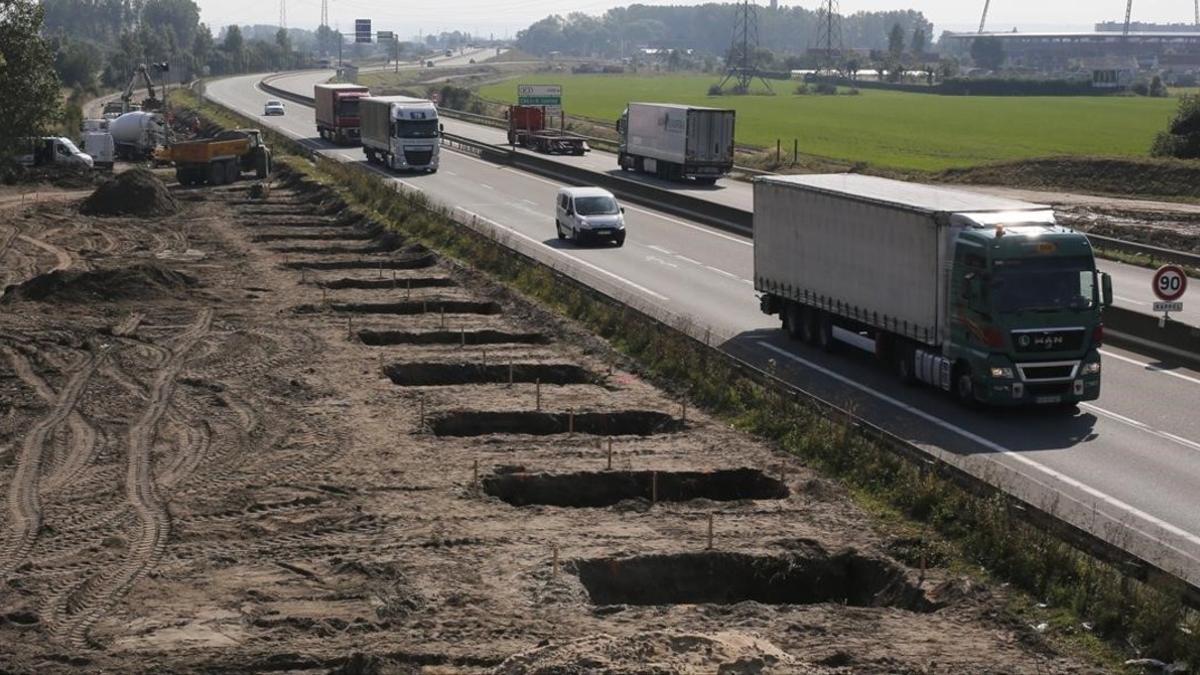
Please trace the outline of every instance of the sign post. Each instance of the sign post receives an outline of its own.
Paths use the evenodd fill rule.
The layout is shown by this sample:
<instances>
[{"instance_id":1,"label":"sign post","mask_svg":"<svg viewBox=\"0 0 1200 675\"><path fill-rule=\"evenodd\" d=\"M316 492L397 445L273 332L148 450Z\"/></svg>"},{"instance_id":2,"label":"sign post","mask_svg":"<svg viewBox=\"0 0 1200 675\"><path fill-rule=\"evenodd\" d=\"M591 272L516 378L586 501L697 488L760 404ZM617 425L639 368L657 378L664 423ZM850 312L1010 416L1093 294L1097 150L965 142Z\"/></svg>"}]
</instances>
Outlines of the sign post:
<instances>
[{"instance_id":1,"label":"sign post","mask_svg":"<svg viewBox=\"0 0 1200 675\"><path fill-rule=\"evenodd\" d=\"M1178 265L1164 265L1155 272L1152 283L1154 293L1160 299L1153 306L1155 312L1164 312L1160 322L1160 327L1164 326L1166 321L1170 319L1170 311L1179 312L1183 310L1183 304L1181 300L1187 289L1188 281L1185 270Z\"/></svg>"}]
</instances>

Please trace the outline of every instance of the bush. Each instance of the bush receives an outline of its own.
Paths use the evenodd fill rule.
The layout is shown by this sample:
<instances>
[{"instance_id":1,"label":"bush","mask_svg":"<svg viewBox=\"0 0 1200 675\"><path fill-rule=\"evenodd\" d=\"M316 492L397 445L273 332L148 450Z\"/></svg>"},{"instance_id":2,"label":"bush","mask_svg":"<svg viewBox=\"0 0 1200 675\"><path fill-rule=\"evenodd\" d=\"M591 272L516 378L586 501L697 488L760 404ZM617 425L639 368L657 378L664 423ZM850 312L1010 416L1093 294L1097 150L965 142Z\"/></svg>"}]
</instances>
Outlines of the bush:
<instances>
[{"instance_id":1,"label":"bush","mask_svg":"<svg viewBox=\"0 0 1200 675\"><path fill-rule=\"evenodd\" d=\"M1151 149L1151 155L1158 157L1171 157L1183 159L1200 159L1200 95L1186 95L1181 98L1178 110L1167 130L1159 133L1155 140Z\"/></svg>"},{"instance_id":2,"label":"bush","mask_svg":"<svg viewBox=\"0 0 1200 675\"><path fill-rule=\"evenodd\" d=\"M719 96L723 94L720 84L713 83L708 89L708 96Z\"/></svg>"},{"instance_id":3,"label":"bush","mask_svg":"<svg viewBox=\"0 0 1200 675\"><path fill-rule=\"evenodd\" d=\"M837 89L836 85L826 82L821 82L815 85L815 93L819 95L837 95Z\"/></svg>"},{"instance_id":4,"label":"bush","mask_svg":"<svg viewBox=\"0 0 1200 675\"><path fill-rule=\"evenodd\" d=\"M850 87L844 94L851 96L855 96L860 95L861 91L856 87Z\"/></svg>"},{"instance_id":5,"label":"bush","mask_svg":"<svg viewBox=\"0 0 1200 675\"><path fill-rule=\"evenodd\" d=\"M1154 97L1168 97L1168 91L1161 77L1155 74L1150 84L1149 91L1149 96Z\"/></svg>"},{"instance_id":6,"label":"bush","mask_svg":"<svg viewBox=\"0 0 1200 675\"><path fill-rule=\"evenodd\" d=\"M1150 93L1150 86L1144 81L1139 81L1132 84L1131 90L1136 94L1140 96L1148 96Z\"/></svg>"},{"instance_id":7,"label":"bush","mask_svg":"<svg viewBox=\"0 0 1200 675\"><path fill-rule=\"evenodd\" d=\"M808 95L812 93L810 88L808 84L801 84L796 87L795 92L796 95Z\"/></svg>"}]
</instances>

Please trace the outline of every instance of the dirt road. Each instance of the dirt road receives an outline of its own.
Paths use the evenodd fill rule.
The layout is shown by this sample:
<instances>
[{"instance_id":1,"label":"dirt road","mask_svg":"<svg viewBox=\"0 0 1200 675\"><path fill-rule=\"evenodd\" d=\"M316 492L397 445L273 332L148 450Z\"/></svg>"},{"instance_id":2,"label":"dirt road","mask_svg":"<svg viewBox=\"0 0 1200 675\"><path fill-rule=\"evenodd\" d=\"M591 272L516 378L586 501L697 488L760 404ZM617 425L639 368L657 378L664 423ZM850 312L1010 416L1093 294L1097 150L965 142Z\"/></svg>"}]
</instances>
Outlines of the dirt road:
<instances>
[{"instance_id":1,"label":"dirt road","mask_svg":"<svg viewBox=\"0 0 1200 675\"><path fill-rule=\"evenodd\" d=\"M600 341L440 257L345 211L337 200L294 176L280 181L267 199L250 199L245 185L176 191L184 209L178 215L146 220L80 217L73 204L41 205L12 218L16 233L0 258L10 288L0 302L0 668L8 672L416 672L809 673L881 672L1062 673L1094 670L1055 653L1039 632L1008 617L1003 593L922 563L911 542L891 540L838 489L786 456L684 406L650 385Z\"/></svg>"}]
</instances>

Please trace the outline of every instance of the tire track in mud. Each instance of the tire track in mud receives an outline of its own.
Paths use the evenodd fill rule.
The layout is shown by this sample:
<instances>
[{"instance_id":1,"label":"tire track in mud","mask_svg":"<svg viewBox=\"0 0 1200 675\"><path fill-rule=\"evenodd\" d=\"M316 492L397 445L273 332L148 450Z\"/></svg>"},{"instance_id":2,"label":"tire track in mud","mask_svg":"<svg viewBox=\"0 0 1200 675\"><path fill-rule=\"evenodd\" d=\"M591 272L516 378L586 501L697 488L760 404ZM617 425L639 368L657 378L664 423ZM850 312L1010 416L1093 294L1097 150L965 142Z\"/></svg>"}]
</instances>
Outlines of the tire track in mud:
<instances>
[{"instance_id":1,"label":"tire track in mud","mask_svg":"<svg viewBox=\"0 0 1200 675\"><path fill-rule=\"evenodd\" d=\"M49 243L43 240L27 235L16 235L20 240L37 248L41 249L55 257L56 261L55 265L50 269L40 273L46 273L70 269L74 263L74 258L67 250Z\"/></svg>"},{"instance_id":2,"label":"tire track in mud","mask_svg":"<svg viewBox=\"0 0 1200 675\"><path fill-rule=\"evenodd\" d=\"M48 441L63 423L69 423L77 403L99 365L104 360L105 352L90 354L83 363L76 367L68 381L56 396L51 394L51 410L29 430L22 440L18 451L16 468L8 495L9 512L8 529L0 546L0 580L6 579L24 562L38 535L42 522L42 506L40 494L41 475ZM36 382L42 381L26 358L11 347L4 346L0 349L6 353L15 371L22 380L37 389ZM87 454L86 446L81 445L79 454ZM95 436L93 428L90 441L94 448ZM80 438L73 433L72 439ZM50 392L39 391L39 395Z\"/></svg>"},{"instance_id":3,"label":"tire track in mud","mask_svg":"<svg viewBox=\"0 0 1200 675\"><path fill-rule=\"evenodd\" d=\"M53 607L52 630L57 637L77 647L86 647L87 635L92 625L159 561L165 549L170 529L170 519L166 506L157 493L152 468L151 453L160 422L167 412L176 386L176 381L188 358L188 354L207 334L213 319L213 310L204 308L193 324L177 337L169 358L155 376L149 389L150 397L142 413L129 428L125 482L126 498L131 505L136 519L127 555L115 569L96 573L62 595Z\"/></svg>"}]
</instances>

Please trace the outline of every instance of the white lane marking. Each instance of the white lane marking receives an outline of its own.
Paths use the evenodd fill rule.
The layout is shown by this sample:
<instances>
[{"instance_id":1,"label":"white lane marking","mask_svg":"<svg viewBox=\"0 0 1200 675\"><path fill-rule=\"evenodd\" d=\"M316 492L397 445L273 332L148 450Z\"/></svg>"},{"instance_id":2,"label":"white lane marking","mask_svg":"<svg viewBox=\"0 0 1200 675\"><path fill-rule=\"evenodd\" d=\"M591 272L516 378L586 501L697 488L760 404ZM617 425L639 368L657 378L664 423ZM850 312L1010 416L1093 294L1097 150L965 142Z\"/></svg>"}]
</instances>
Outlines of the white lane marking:
<instances>
[{"instance_id":1,"label":"white lane marking","mask_svg":"<svg viewBox=\"0 0 1200 675\"><path fill-rule=\"evenodd\" d=\"M545 249L574 261L592 270L628 285L646 294L663 301L670 301L668 297L647 288L607 270L563 251L549 246L538 240L508 226L460 207L456 207L456 210L474 218L515 235Z\"/></svg>"},{"instance_id":2,"label":"white lane marking","mask_svg":"<svg viewBox=\"0 0 1200 675\"><path fill-rule=\"evenodd\" d=\"M754 286L754 284L753 280L747 279L741 279L740 281L748 285L753 286Z\"/></svg>"},{"instance_id":3,"label":"white lane marking","mask_svg":"<svg viewBox=\"0 0 1200 675\"><path fill-rule=\"evenodd\" d=\"M1190 449L1200 451L1200 444L1168 432L1157 429L1137 420L1119 414L1088 403L1084 403L1079 406L1085 408L1143 431L1167 440L1173 441Z\"/></svg>"},{"instance_id":4,"label":"white lane marking","mask_svg":"<svg viewBox=\"0 0 1200 675\"><path fill-rule=\"evenodd\" d=\"M448 175L457 177L460 174L456 174L458 173L451 171L447 170L443 172Z\"/></svg>"},{"instance_id":5,"label":"white lane marking","mask_svg":"<svg viewBox=\"0 0 1200 675\"><path fill-rule=\"evenodd\" d=\"M699 261L679 254L675 254L675 257L679 258L679 259L694 265L703 266L703 263Z\"/></svg>"},{"instance_id":6,"label":"white lane marking","mask_svg":"<svg viewBox=\"0 0 1200 675\"><path fill-rule=\"evenodd\" d=\"M671 263L656 256L646 256L647 263L648 262L656 263L668 267L676 269L678 268L678 265Z\"/></svg>"},{"instance_id":7,"label":"white lane marking","mask_svg":"<svg viewBox=\"0 0 1200 675\"><path fill-rule=\"evenodd\" d=\"M535 207L538 206L536 202L532 200L522 198L520 201Z\"/></svg>"},{"instance_id":8,"label":"white lane marking","mask_svg":"<svg viewBox=\"0 0 1200 675\"><path fill-rule=\"evenodd\" d=\"M654 250L667 255L675 255L671 251L662 247L655 245L648 245L647 247Z\"/></svg>"},{"instance_id":9,"label":"white lane marking","mask_svg":"<svg viewBox=\"0 0 1200 675\"><path fill-rule=\"evenodd\" d=\"M711 266L706 265L705 268L726 277L733 279L739 278L734 274L718 268Z\"/></svg>"},{"instance_id":10,"label":"white lane marking","mask_svg":"<svg viewBox=\"0 0 1200 675\"><path fill-rule=\"evenodd\" d=\"M627 206L628 210L636 211L704 233L719 238L743 245L752 247L753 243L748 239L728 235L657 212L634 206ZM451 148L447 148L448 151L453 152L469 160L489 167L520 174L522 177L538 181L557 188L562 187L563 183L558 183L532 174L513 169L505 168Z\"/></svg>"},{"instance_id":11,"label":"white lane marking","mask_svg":"<svg viewBox=\"0 0 1200 675\"><path fill-rule=\"evenodd\" d=\"M1055 480L1075 488L1107 504L1156 526L1179 537L1192 544L1200 546L1200 537L1168 522L1164 521L1103 492L994 442L899 400L870 388L846 377L764 341L756 341L759 346L787 358L892 405L946 430L957 434L991 450L1030 467ZM1147 537L1158 539L1152 535L1130 526L1134 530Z\"/></svg>"},{"instance_id":12,"label":"white lane marking","mask_svg":"<svg viewBox=\"0 0 1200 675\"><path fill-rule=\"evenodd\" d=\"M1174 372L1168 369L1146 363L1105 350L1099 350L1102 355L1122 361L1142 368L1152 372L1159 372L1195 384L1200 384L1200 379Z\"/></svg>"},{"instance_id":13,"label":"white lane marking","mask_svg":"<svg viewBox=\"0 0 1200 675\"><path fill-rule=\"evenodd\" d=\"M1114 295L1114 298L1123 302L1138 305L1147 305L1148 303L1132 299L1117 295Z\"/></svg>"},{"instance_id":14,"label":"white lane marking","mask_svg":"<svg viewBox=\"0 0 1200 675\"><path fill-rule=\"evenodd\" d=\"M494 190L495 189L491 186L487 184L482 183L478 183L479 186L486 189L490 190Z\"/></svg>"}]
</instances>

